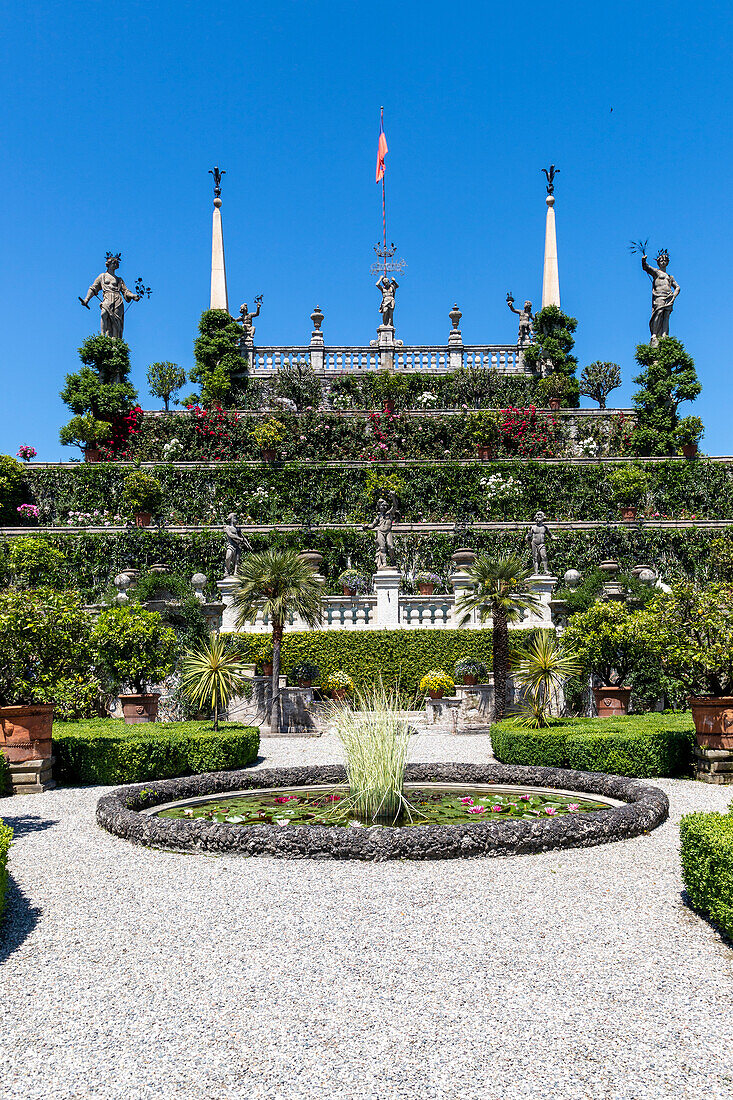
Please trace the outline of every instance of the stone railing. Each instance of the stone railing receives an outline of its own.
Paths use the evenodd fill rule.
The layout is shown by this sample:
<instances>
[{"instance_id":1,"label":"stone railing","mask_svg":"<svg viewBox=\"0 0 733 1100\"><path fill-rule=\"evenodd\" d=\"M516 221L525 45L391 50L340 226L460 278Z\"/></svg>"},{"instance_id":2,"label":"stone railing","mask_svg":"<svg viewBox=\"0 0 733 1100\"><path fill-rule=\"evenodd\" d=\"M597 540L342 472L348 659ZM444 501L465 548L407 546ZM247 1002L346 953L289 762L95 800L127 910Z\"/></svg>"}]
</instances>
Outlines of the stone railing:
<instances>
[{"instance_id":1,"label":"stone railing","mask_svg":"<svg viewBox=\"0 0 733 1100\"><path fill-rule=\"evenodd\" d=\"M316 373L326 375L343 372L384 369L394 369L404 371L443 373L470 366L493 369L502 374L532 374L524 368L522 349L517 345L464 345L457 343L446 345L403 345L398 342L378 345L375 341L373 345L332 347L316 344L305 346L276 347L272 346L254 347L243 351L251 373L258 377L267 377L277 372L282 366L301 361L307 362Z\"/></svg>"}]
</instances>

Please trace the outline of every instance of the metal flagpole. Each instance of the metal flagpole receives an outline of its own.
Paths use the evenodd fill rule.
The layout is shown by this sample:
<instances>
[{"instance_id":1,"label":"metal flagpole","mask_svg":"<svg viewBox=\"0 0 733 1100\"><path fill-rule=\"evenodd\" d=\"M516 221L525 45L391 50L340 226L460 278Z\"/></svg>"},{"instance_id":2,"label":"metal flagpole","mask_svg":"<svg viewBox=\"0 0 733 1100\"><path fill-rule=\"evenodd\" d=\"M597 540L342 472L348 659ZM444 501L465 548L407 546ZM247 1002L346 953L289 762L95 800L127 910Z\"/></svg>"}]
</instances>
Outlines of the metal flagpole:
<instances>
[{"instance_id":1,"label":"metal flagpole","mask_svg":"<svg viewBox=\"0 0 733 1100\"><path fill-rule=\"evenodd\" d=\"M382 180L382 194L383 216L383 239L384 261L384 275L387 276L387 261L386 257L387 253L386 242L386 195L385 184L386 168L383 163ZM382 105L380 108L380 133L383 132L383 113L384 109Z\"/></svg>"}]
</instances>

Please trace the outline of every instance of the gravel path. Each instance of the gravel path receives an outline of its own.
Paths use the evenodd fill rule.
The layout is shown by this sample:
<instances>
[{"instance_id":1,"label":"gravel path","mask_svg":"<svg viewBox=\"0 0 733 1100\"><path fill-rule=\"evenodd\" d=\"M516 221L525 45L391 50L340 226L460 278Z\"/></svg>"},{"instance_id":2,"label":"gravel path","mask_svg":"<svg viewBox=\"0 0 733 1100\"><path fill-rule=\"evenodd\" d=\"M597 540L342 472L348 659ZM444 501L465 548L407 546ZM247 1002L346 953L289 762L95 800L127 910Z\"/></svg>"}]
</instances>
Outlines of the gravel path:
<instances>
[{"instance_id":1,"label":"gravel path","mask_svg":"<svg viewBox=\"0 0 733 1100\"><path fill-rule=\"evenodd\" d=\"M438 1100L558 1096L566 1100L729 1099L733 1092L733 953L712 928L683 905L677 855L679 817L692 809L724 809L733 791L691 782L660 780L671 801L671 820L649 836L598 848L518 858L366 864L195 856L138 849L97 829L93 811L102 788L70 789L0 802L0 814L16 828L9 913L0 940L0 1092L5 1100L168 1100L311 1100ZM488 738L421 735L413 740L413 760L483 761L488 756ZM338 758L331 738L263 741L263 765L327 762Z\"/></svg>"}]
</instances>

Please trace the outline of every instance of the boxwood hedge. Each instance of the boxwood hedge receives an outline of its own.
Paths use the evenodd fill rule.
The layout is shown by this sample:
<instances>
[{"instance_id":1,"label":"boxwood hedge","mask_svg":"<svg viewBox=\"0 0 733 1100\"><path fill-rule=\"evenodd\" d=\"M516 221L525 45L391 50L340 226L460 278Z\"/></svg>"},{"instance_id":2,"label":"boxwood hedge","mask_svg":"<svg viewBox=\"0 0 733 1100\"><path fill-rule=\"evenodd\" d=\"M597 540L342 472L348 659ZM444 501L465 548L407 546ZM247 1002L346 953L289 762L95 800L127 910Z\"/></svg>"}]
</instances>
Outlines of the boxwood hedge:
<instances>
[{"instance_id":1,"label":"boxwood hedge","mask_svg":"<svg viewBox=\"0 0 733 1100\"><path fill-rule=\"evenodd\" d=\"M690 901L694 908L715 922L728 937L733 939L733 803L727 814L715 813L696 813L685 816L681 822L681 856L683 881Z\"/></svg>"},{"instance_id":2,"label":"boxwood hedge","mask_svg":"<svg viewBox=\"0 0 733 1100\"><path fill-rule=\"evenodd\" d=\"M13 830L0 819L0 918L1 920L4 908L8 874L7 869L7 863L9 851L13 836Z\"/></svg>"},{"instance_id":3,"label":"boxwood hedge","mask_svg":"<svg viewBox=\"0 0 733 1100\"><path fill-rule=\"evenodd\" d=\"M517 726L511 718L495 725L491 732L492 747L495 756L501 763L572 768L640 778L676 775L689 770L693 761L694 729L690 714L650 714L613 719L563 719L542 730L527 730Z\"/></svg>"},{"instance_id":4,"label":"boxwood hedge","mask_svg":"<svg viewBox=\"0 0 733 1100\"><path fill-rule=\"evenodd\" d=\"M53 742L58 777L64 782L84 785L133 783L245 767L257 758L259 746L259 729L233 723L223 725L217 733L208 722L155 723L130 726L118 719L92 719L78 722L54 723Z\"/></svg>"}]
</instances>

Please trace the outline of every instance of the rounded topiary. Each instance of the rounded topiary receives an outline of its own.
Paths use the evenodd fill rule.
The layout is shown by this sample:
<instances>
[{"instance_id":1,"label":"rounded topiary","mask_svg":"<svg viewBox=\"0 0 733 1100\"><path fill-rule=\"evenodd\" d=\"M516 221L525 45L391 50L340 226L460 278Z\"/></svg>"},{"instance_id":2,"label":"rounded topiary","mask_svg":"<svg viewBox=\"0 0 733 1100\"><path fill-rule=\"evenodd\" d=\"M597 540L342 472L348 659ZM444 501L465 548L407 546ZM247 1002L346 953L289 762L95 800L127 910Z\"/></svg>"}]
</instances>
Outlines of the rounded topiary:
<instances>
[{"instance_id":1,"label":"rounded topiary","mask_svg":"<svg viewBox=\"0 0 733 1100\"><path fill-rule=\"evenodd\" d=\"M350 676L342 670L334 670L326 679L323 685L326 690L330 692L339 692L344 691L349 694L353 693L355 689L354 683Z\"/></svg>"},{"instance_id":2,"label":"rounded topiary","mask_svg":"<svg viewBox=\"0 0 733 1100\"><path fill-rule=\"evenodd\" d=\"M174 631L163 623L160 615L146 610L134 604L130 604L107 609L100 614L92 630L91 647L97 666L106 677L112 691L129 685L137 695L144 693L148 685L162 681L173 671L176 640Z\"/></svg>"},{"instance_id":3,"label":"rounded topiary","mask_svg":"<svg viewBox=\"0 0 733 1100\"><path fill-rule=\"evenodd\" d=\"M146 471L141 469L133 471L124 479L122 493L123 506L127 514L136 515L140 513L149 513L155 515L160 511L163 497L163 489L161 483Z\"/></svg>"}]
</instances>

